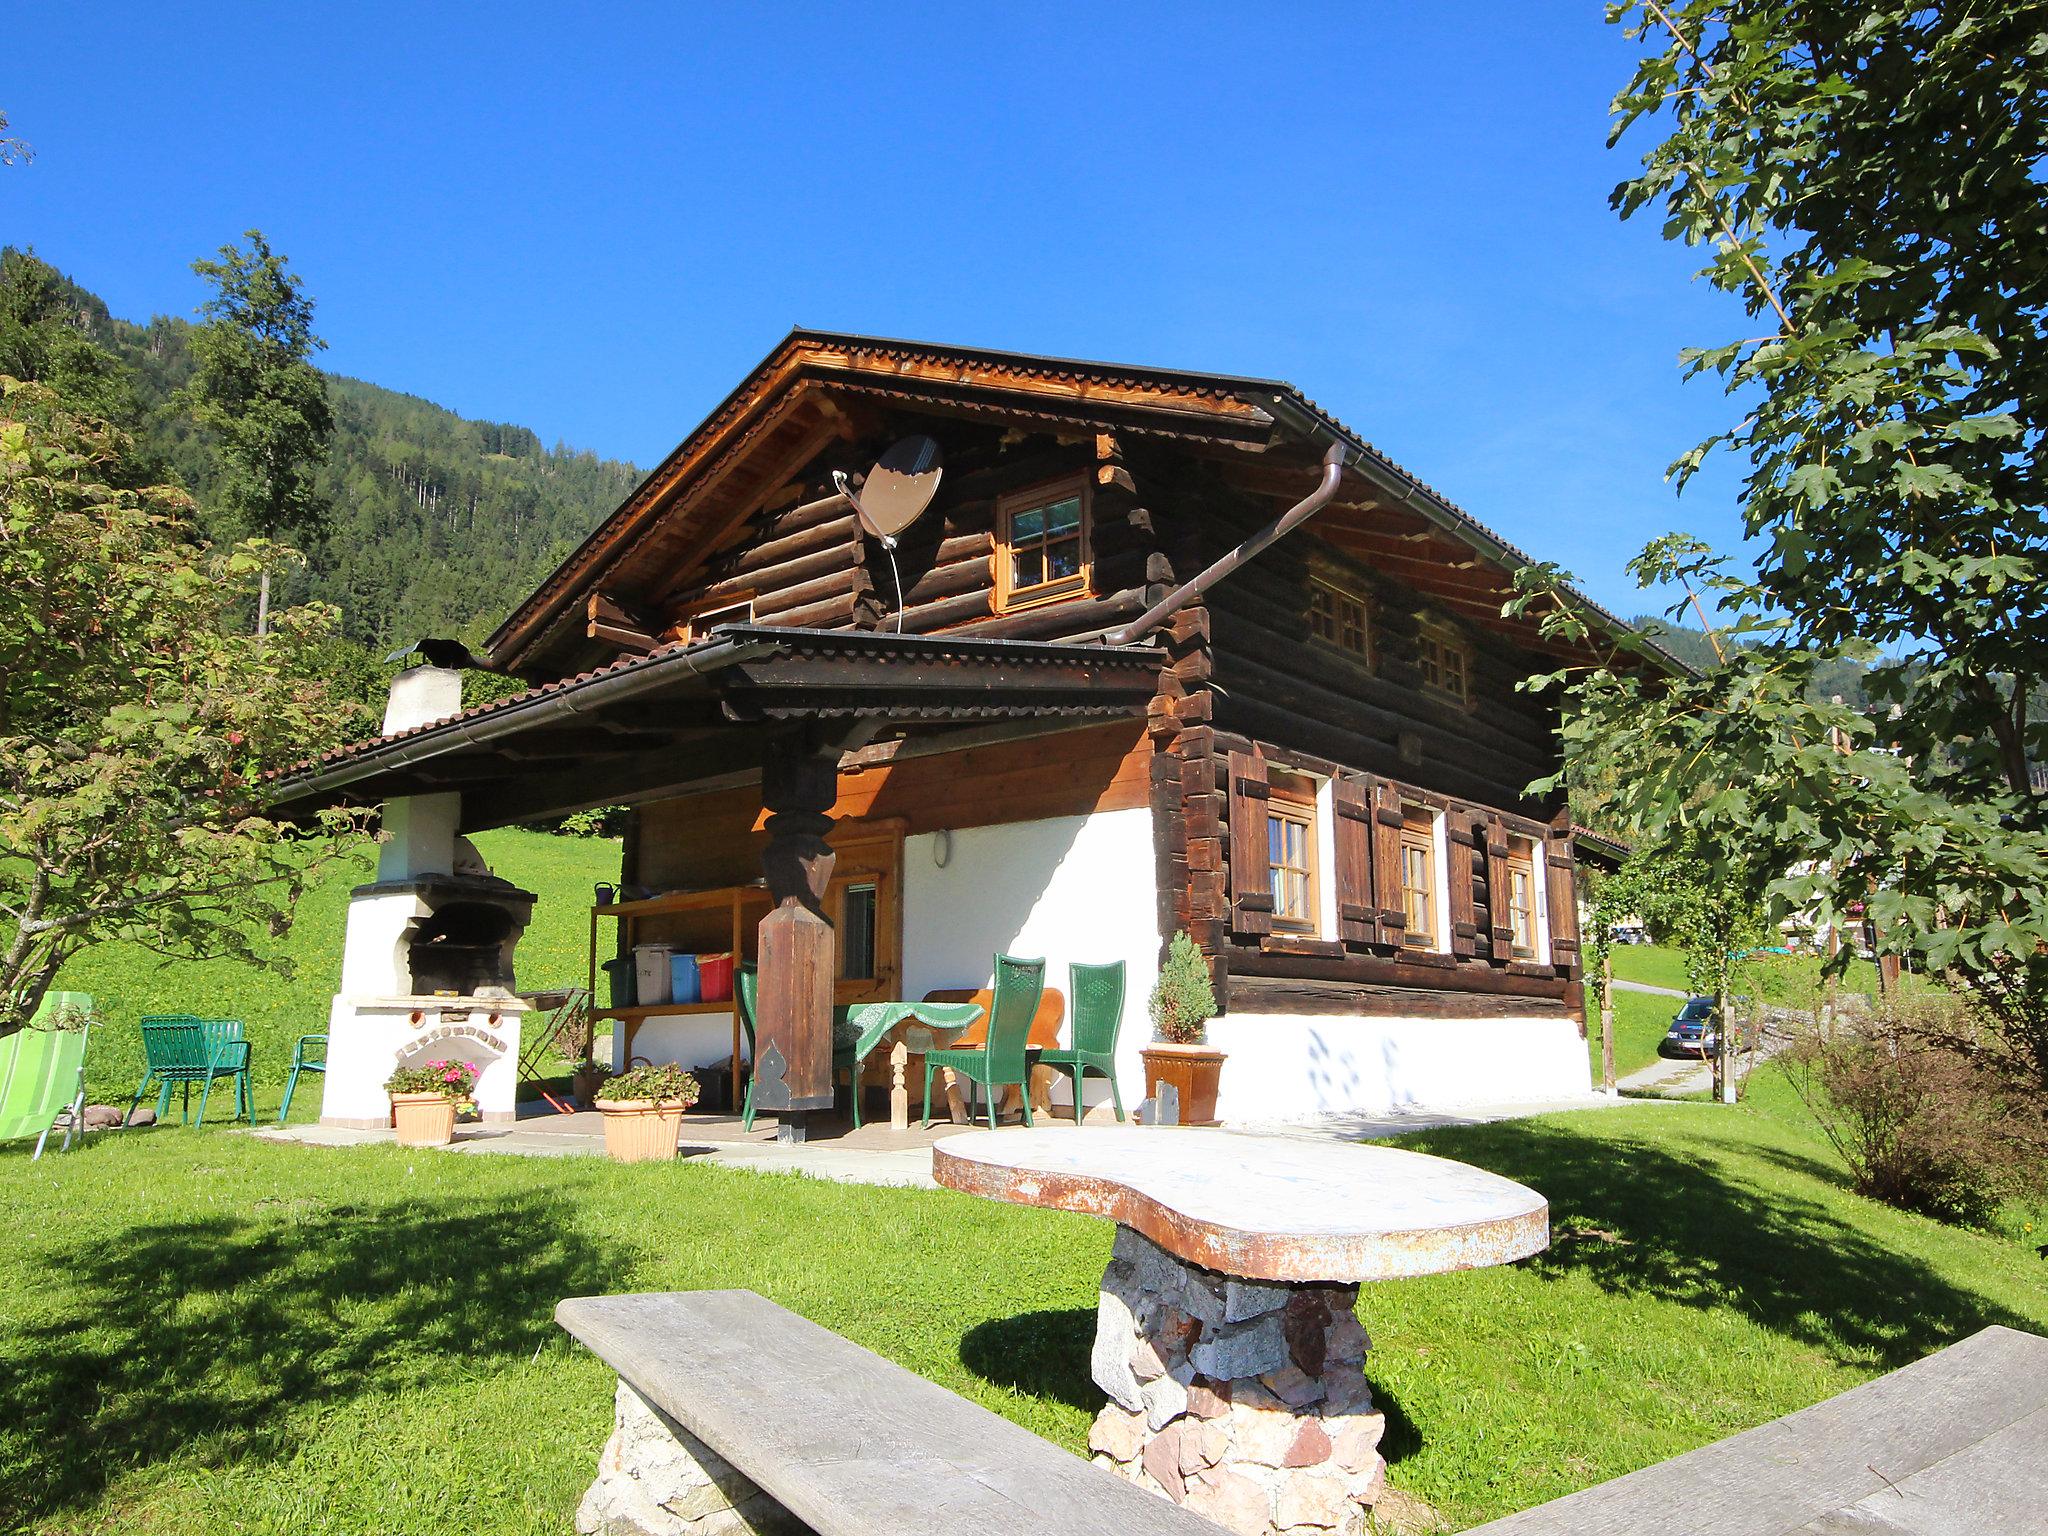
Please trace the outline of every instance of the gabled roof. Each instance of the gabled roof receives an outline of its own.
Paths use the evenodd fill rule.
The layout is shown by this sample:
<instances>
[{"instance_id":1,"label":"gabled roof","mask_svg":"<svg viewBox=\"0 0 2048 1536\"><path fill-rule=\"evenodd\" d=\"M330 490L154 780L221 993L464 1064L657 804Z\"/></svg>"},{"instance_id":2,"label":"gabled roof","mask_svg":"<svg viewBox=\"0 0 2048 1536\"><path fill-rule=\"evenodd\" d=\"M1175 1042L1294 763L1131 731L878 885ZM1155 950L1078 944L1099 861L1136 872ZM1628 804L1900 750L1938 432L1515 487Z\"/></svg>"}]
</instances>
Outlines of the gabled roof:
<instances>
[{"instance_id":1,"label":"gabled roof","mask_svg":"<svg viewBox=\"0 0 2048 1536\"><path fill-rule=\"evenodd\" d=\"M1285 381L938 345L800 328L791 331L747 377L495 631L487 644L493 666L517 671L538 645L577 616L572 610L620 560L660 539L663 554L678 561L700 559L719 535L721 520L741 515L767 488L739 472L751 452L814 453L846 430L842 414L830 400L864 397L1075 430L1119 431L1234 448L1255 456L1283 447L1345 446L1351 467L1373 487L1374 498L1503 574L1535 561L1426 485ZM1576 593L1595 617L1618 634L1630 626ZM1491 584L1470 589L1474 608L1497 598ZM794 409L806 395L816 403L814 415Z\"/></svg>"}]
</instances>

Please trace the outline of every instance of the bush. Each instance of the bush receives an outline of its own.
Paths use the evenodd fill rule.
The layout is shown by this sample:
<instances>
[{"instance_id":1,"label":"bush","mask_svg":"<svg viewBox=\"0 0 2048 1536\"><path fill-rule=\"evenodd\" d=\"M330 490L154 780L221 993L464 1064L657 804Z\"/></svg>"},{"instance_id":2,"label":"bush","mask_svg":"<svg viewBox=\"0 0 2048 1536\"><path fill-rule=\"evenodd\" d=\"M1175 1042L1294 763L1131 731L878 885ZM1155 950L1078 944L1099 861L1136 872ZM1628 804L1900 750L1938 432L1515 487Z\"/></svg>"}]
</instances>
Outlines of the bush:
<instances>
[{"instance_id":1,"label":"bush","mask_svg":"<svg viewBox=\"0 0 2048 1536\"><path fill-rule=\"evenodd\" d=\"M1811 1029L1786 1053L1785 1064L1796 1088L1852 1174L1858 1192L1892 1205L1955 1222L1982 1225L2008 1200L2035 1196L2048 1169L2048 1115L2029 1091L1957 1046L1983 1029L1966 1006L1953 998L1893 999L1838 1023L1833 1030Z\"/></svg>"},{"instance_id":2,"label":"bush","mask_svg":"<svg viewBox=\"0 0 2048 1536\"><path fill-rule=\"evenodd\" d=\"M437 1060L418 1065L397 1067L387 1080L385 1087L388 1094L434 1093L459 1102L468 1099L473 1092L479 1073L475 1064L460 1060Z\"/></svg>"},{"instance_id":3,"label":"bush","mask_svg":"<svg viewBox=\"0 0 2048 1536\"><path fill-rule=\"evenodd\" d=\"M1204 1040L1206 1021L1216 1013L1216 1004L1207 963L1186 930L1175 933L1149 1001L1149 1014L1160 1040L1176 1044L1199 1044Z\"/></svg>"}]
</instances>

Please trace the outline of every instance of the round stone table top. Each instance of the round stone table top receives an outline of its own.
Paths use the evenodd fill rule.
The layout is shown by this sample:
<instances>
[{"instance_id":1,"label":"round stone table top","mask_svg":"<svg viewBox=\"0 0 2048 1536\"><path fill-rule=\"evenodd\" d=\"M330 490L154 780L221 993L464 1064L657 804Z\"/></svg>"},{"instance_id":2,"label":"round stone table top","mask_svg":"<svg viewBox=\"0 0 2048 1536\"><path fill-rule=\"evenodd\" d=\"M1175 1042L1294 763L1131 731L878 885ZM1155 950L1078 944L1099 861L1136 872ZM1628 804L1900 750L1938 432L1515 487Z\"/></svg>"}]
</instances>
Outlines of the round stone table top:
<instances>
[{"instance_id":1,"label":"round stone table top","mask_svg":"<svg viewBox=\"0 0 2048 1536\"><path fill-rule=\"evenodd\" d=\"M1186 1128L1084 1127L980 1131L947 1138L933 1146L934 1178L943 1186L991 1198L1105 1216L1132 1228L1187 1262L1230 1275L1280 1282L1354 1282L1398 1278L1504 1263L1542 1251L1549 1240L1546 1198L1521 1184L1456 1161L1396 1148Z\"/></svg>"}]
</instances>

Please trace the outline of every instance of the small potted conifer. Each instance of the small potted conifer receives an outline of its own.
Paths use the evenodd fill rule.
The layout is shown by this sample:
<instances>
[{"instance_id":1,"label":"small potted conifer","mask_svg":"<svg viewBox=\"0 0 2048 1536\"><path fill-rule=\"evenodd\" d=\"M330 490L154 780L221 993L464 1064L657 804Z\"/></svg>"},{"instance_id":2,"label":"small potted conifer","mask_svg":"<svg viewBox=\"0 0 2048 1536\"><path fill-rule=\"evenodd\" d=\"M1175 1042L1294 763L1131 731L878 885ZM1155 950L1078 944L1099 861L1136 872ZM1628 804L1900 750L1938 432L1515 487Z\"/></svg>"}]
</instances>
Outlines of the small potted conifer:
<instances>
[{"instance_id":1,"label":"small potted conifer","mask_svg":"<svg viewBox=\"0 0 2048 1536\"><path fill-rule=\"evenodd\" d=\"M452 1143L457 1112L471 1097L478 1078L478 1068L468 1061L444 1060L397 1067L384 1084L390 1099L397 1142L406 1146L438 1146Z\"/></svg>"},{"instance_id":2,"label":"small potted conifer","mask_svg":"<svg viewBox=\"0 0 2048 1536\"><path fill-rule=\"evenodd\" d=\"M684 1114L700 1097L700 1085L694 1076L674 1063L638 1066L608 1078L596 1091L596 1106L603 1116L607 1155L620 1163L674 1158Z\"/></svg>"},{"instance_id":3,"label":"small potted conifer","mask_svg":"<svg viewBox=\"0 0 2048 1536\"><path fill-rule=\"evenodd\" d=\"M1207 1124L1215 1122L1217 1093L1225 1052L1206 1044L1206 1023L1217 1010L1207 962L1185 929L1174 936L1149 1001L1149 1011L1158 1041L1142 1050L1147 1092L1163 1081L1176 1089L1180 1124Z\"/></svg>"}]
</instances>

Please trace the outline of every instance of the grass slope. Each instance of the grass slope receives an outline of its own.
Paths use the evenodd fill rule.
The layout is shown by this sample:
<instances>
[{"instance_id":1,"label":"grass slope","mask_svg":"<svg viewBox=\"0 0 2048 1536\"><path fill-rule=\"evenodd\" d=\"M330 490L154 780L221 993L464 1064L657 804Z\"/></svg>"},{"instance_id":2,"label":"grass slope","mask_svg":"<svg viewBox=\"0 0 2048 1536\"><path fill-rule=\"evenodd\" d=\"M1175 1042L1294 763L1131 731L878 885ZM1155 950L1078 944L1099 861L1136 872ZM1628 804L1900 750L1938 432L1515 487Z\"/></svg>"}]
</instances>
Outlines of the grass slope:
<instances>
[{"instance_id":1,"label":"grass slope","mask_svg":"<svg viewBox=\"0 0 2048 1536\"><path fill-rule=\"evenodd\" d=\"M60 973L59 987L93 993L107 1019L89 1047L88 1088L95 1100L125 1103L144 1071L137 1018L153 1012L241 1018L252 1043L251 1060L259 1113L276 1114L296 1036L327 1029L329 1005L339 978L349 890L370 878L374 856L367 850L356 860L335 864L304 894L291 934L269 946L268 954L289 963L290 971L260 970L235 961L168 962L135 944L106 944L79 955ZM531 988L584 978L591 886L597 880L617 880L620 856L617 841L571 838L507 829L477 836L476 845L494 871L540 897L518 951L520 984ZM295 1100L295 1117L317 1113L319 1094L314 1091Z\"/></svg>"},{"instance_id":2,"label":"grass slope","mask_svg":"<svg viewBox=\"0 0 2048 1536\"><path fill-rule=\"evenodd\" d=\"M108 1529L519 1533L563 1530L608 1430L611 1377L549 1322L556 1298L581 1292L738 1285L753 1288L1078 1452L1098 1400L1086 1364L1108 1224L937 1193L861 1188L707 1168L291 1147L175 1127L113 1136L36 1165L0 1153L0 1272L27 1277L0 1312L0 1510L33 1533ZM1375 1342L1368 1371L1388 1413L1392 1481L1462 1527L1616 1475L1825 1397L1996 1321L2048 1332L2048 1267L2023 1243L1943 1227L1855 1197L1789 1091L1760 1083L1745 1106L1641 1105L1419 1135L1410 1144L1522 1178L1551 1198L1556 1238L1549 1253L1515 1266L1369 1287L1360 1307Z\"/></svg>"}]
</instances>

